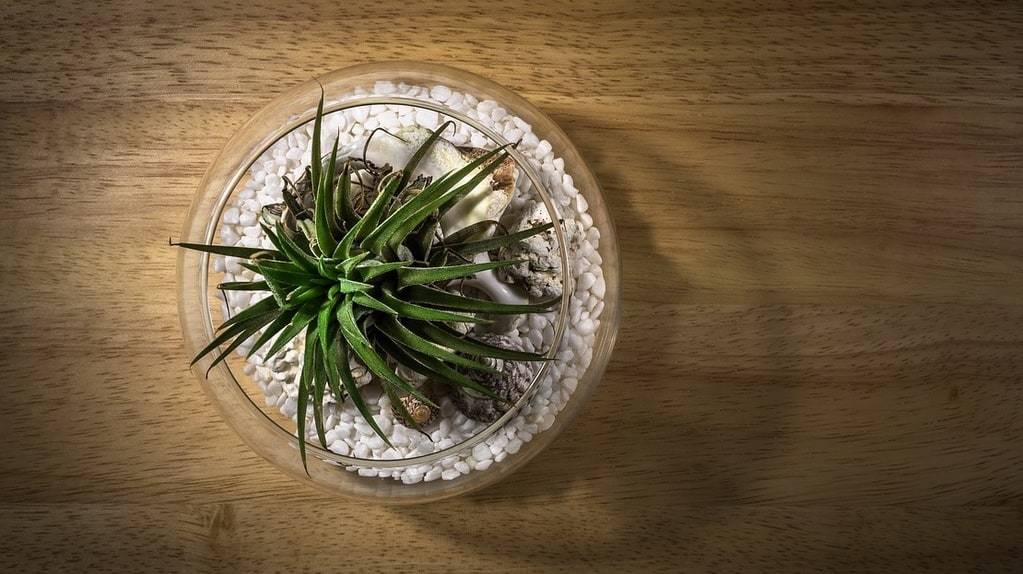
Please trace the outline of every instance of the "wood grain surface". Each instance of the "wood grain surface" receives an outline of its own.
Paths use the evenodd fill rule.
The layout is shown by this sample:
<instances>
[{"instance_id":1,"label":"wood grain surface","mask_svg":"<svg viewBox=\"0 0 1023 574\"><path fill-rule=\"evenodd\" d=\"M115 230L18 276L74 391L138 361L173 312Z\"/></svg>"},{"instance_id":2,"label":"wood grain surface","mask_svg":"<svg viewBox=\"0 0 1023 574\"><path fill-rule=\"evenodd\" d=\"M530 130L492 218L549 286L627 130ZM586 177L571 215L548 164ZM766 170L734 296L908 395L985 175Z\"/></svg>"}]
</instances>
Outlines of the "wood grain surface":
<instances>
[{"instance_id":1,"label":"wood grain surface","mask_svg":"<svg viewBox=\"0 0 1023 574\"><path fill-rule=\"evenodd\" d=\"M1021 571L1023 558L1023 5L1018 2L627 2L515 3L323 2L14 2L0 5L0 156L6 168L0 213L0 374L0 569L19 572L138 571L519 571ZM464 498L413 508L372 507L331 498L287 478L247 449L219 417L188 371L177 322L173 252L165 241L178 232L198 181L228 136L276 93L336 67L385 59L416 59L456 65L516 89L551 115L577 143L606 190L620 234L625 271L623 328L606 379L574 425L529 465L501 484Z\"/></svg>"}]
</instances>

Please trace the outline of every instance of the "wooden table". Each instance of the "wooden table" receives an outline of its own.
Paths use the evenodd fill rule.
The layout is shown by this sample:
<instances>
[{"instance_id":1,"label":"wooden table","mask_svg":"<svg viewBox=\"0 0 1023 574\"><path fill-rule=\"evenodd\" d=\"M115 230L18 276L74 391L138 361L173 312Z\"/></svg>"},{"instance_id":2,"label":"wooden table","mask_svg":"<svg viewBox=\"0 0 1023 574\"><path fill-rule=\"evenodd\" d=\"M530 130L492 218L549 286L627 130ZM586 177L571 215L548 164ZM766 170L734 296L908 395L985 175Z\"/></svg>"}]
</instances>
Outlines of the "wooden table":
<instances>
[{"instance_id":1,"label":"wooden table","mask_svg":"<svg viewBox=\"0 0 1023 574\"><path fill-rule=\"evenodd\" d=\"M223 3L143 1L122 3L16 1L0 7L0 155L9 170L3 185L1 347L0 568L15 571L501 571L1014 570L1023 566L1023 5L1016 3L887 4L756 2L613 2L522 5L399 2L294 6L263 0ZM280 474L245 447L219 417L188 371L176 319L174 252L165 242L178 231L200 175L232 132L276 93L345 64L397 58L451 63L503 83L534 101L564 127L593 165L613 208L624 252L626 310L618 347L601 388L571 429L513 478L473 496L417 508L370 507L325 496Z\"/></svg>"}]
</instances>

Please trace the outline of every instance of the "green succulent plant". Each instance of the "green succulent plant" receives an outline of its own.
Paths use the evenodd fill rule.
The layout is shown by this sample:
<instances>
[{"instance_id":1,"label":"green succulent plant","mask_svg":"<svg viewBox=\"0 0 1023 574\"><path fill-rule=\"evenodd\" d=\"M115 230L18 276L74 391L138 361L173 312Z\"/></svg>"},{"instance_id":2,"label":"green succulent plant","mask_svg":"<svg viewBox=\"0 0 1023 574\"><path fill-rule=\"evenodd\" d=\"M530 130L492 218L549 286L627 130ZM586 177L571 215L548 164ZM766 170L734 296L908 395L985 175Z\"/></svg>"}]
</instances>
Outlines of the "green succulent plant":
<instances>
[{"instance_id":1,"label":"green succulent plant","mask_svg":"<svg viewBox=\"0 0 1023 574\"><path fill-rule=\"evenodd\" d=\"M284 209L264 209L259 222L275 249L267 249L178 242L179 247L246 260L241 265L263 277L254 281L221 283L220 290L267 291L270 295L221 323L213 340L194 357L192 364L221 347L209 369L221 362L244 342L255 337L249 356L272 341L264 357L275 355L304 330L304 359L299 381L297 422L301 460L306 463L305 421L310 402L319 442L326 448L322 403L328 389L339 404L348 398L387 445L391 442L374 420L348 366L352 355L376 376L401 419L412 420L399 397L409 395L434 407L436 403L395 371L396 364L452 387L462 387L499 400L493 391L467 375L474 371L498 373L479 358L488 357L517 361L543 361L545 356L487 344L456 329L457 324L490 322L481 316L547 312L560 301L560 297L528 304L504 304L451 292L451 283L484 271L517 264L519 260L473 263L473 255L509 245L551 228L553 223L513 233L500 233L497 221L479 222L442 238L438 232L440 217L486 178L509 156L504 145L433 181L423 177L413 179L415 169L451 122L433 132L400 171L349 158L339 168L337 139L328 157L319 148L324 103L321 95L314 122L311 161L298 185L287 182ZM371 185L353 179L356 168L371 173ZM362 191L363 209L356 208L356 191Z\"/></svg>"}]
</instances>

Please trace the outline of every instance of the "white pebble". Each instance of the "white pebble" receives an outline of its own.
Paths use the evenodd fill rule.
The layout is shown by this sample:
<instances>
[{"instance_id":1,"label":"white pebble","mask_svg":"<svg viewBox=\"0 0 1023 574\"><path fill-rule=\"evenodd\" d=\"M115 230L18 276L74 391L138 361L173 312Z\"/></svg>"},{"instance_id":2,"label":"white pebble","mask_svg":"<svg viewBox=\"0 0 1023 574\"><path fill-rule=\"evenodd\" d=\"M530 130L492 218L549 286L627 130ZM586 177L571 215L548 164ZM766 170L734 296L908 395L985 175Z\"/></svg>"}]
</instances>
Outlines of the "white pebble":
<instances>
[{"instance_id":1,"label":"white pebble","mask_svg":"<svg viewBox=\"0 0 1023 574\"><path fill-rule=\"evenodd\" d=\"M462 474L459 471L453 468L449 469L443 470L441 476L443 480L452 480L456 478Z\"/></svg>"},{"instance_id":2,"label":"white pebble","mask_svg":"<svg viewBox=\"0 0 1023 574\"><path fill-rule=\"evenodd\" d=\"M439 124L439 115L436 111L423 109L419 109L416 111L415 118L416 122L421 126L427 129L435 129Z\"/></svg>"},{"instance_id":3,"label":"white pebble","mask_svg":"<svg viewBox=\"0 0 1023 574\"><path fill-rule=\"evenodd\" d=\"M239 211L237 207L231 207L224 211L223 219L224 223L231 224L235 224L239 223Z\"/></svg>"},{"instance_id":4,"label":"white pebble","mask_svg":"<svg viewBox=\"0 0 1023 574\"><path fill-rule=\"evenodd\" d=\"M382 432L386 435L390 433L393 427L392 420L385 415L381 414L377 414L372 417Z\"/></svg>"},{"instance_id":5,"label":"white pebble","mask_svg":"<svg viewBox=\"0 0 1023 574\"><path fill-rule=\"evenodd\" d=\"M509 441L506 447L506 451L510 454L514 454L518 452L523 444L521 440L516 438Z\"/></svg>"},{"instance_id":6,"label":"white pebble","mask_svg":"<svg viewBox=\"0 0 1023 574\"><path fill-rule=\"evenodd\" d=\"M552 147L550 143L546 140L540 140L534 152L535 156L539 158L543 158L552 152Z\"/></svg>"},{"instance_id":7,"label":"white pebble","mask_svg":"<svg viewBox=\"0 0 1023 574\"><path fill-rule=\"evenodd\" d=\"M451 90L447 87L442 85L438 85L433 87L430 91L430 96L435 100L439 102L446 102L450 98L452 94Z\"/></svg>"},{"instance_id":8,"label":"white pebble","mask_svg":"<svg viewBox=\"0 0 1023 574\"><path fill-rule=\"evenodd\" d=\"M492 458L493 453L489 447L485 444L482 443L475 446L472 451L472 456L478 460L482 461L483 460Z\"/></svg>"},{"instance_id":9,"label":"white pebble","mask_svg":"<svg viewBox=\"0 0 1023 574\"><path fill-rule=\"evenodd\" d=\"M585 291L589 289L596 281L596 277L592 273L586 272L578 277L577 289L580 291Z\"/></svg>"}]
</instances>

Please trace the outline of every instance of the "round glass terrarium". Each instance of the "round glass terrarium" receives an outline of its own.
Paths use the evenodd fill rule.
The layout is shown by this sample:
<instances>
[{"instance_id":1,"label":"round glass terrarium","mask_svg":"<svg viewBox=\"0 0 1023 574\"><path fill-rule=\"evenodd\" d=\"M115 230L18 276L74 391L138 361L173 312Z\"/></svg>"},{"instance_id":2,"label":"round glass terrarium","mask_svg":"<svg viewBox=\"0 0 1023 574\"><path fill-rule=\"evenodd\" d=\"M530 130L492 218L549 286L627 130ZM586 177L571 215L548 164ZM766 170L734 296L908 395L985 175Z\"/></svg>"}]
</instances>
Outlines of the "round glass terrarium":
<instances>
[{"instance_id":1,"label":"round glass terrarium","mask_svg":"<svg viewBox=\"0 0 1023 574\"><path fill-rule=\"evenodd\" d=\"M316 439L307 440L307 473L298 454L295 420L278 403L288 401L282 392L276 402L266 399L271 379L257 380L257 368L236 355L207 372L209 356L193 367L205 390L230 424L255 451L293 476L342 495L390 503L425 502L468 492L499 480L535 456L567 425L596 387L607 364L618 328L620 268L615 232L597 182L566 135L545 115L516 94L480 77L449 67L408 62L364 65L335 71L288 91L263 108L231 138L203 178L186 220L181 241L197 243L231 243L244 240L231 230L240 206L266 204L281 177L293 176L303 160L296 151L307 138L320 96L324 94L324 131L341 139L342 156L364 154L373 139L453 121L451 140L465 149L485 150L518 142L527 144L509 148L514 161L512 203L538 206L555 225L551 239L559 268L550 270L563 294L560 304L539 321L519 323L520 335L550 359L532 368L529 386L504 413L487 423L469 424L464 433L400 456L373 456L367 448L322 448ZM182 250L178 259L179 309L187 351L192 355L211 341L219 324L229 315L232 302L215 288L223 276L223 262L215 264L215 256ZM497 455L485 464L472 455L493 445ZM523 424L530 415L541 424ZM510 441L515 449L498 450ZM492 289L505 289L492 281Z\"/></svg>"}]
</instances>

